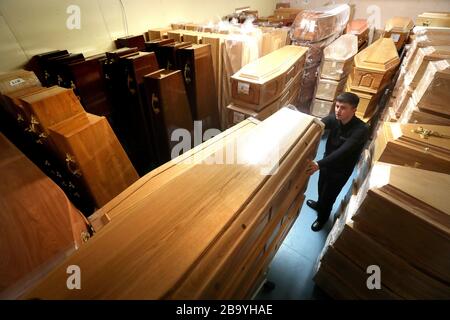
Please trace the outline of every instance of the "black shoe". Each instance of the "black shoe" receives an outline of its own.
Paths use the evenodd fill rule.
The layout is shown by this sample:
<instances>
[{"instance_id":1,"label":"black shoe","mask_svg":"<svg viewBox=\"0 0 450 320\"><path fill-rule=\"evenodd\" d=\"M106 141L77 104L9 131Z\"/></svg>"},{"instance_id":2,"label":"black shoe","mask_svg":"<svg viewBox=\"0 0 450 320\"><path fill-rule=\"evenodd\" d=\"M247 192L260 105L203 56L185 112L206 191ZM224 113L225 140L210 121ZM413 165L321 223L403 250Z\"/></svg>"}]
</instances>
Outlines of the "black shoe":
<instances>
[{"instance_id":1,"label":"black shoe","mask_svg":"<svg viewBox=\"0 0 450 320\"><path fill-rule=\"evenodd\" d=\"M311 227L312 231L316 232L321 230L324 226L326 223L327 222L323 222L317 219L312 225Z\"/></svg>"},{"instance_id":2,"label":"black shoe","mask_svg":"<svg viewBox=\"0 0 450 320\"><path fill-rule=\"evenodd\" d=\"M311 208L316 211L318 210L318 205L316 201L311 200L307 200L306 204Z\"/></svg>"}]
</instances>

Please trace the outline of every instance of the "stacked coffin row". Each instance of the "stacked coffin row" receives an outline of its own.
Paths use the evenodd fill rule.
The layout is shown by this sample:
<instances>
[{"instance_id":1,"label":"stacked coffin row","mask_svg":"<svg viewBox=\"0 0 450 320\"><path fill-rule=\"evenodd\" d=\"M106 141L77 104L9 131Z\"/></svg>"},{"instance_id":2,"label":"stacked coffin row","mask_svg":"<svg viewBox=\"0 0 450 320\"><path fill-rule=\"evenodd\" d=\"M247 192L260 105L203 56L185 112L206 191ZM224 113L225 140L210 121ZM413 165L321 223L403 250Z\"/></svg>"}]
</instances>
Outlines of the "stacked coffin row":
<instances>
[{"instance_id":1,"label":"stacked coffin row","mask_svg":"<svg viewBox=\"0 0 450 320\"><path fill-rule=\"evenodd\" d=\"M358 51L358 39L356 35L346 34L340 37L335 41L324 49L324 57L322 64L314 101L311 107L311 114L318 117L325 117L332 111L335 99L344 89L347 78L353 67L353 57Z\"/></svg>"},{"instance_id":2,"label":"stacked coffin row","mask_svg":"<svg viewBox=\"0 0 450 320\"><path fill-rule=\"evenodd\" d=\"M399 79L394 89L393 96L389 103L389 108L386 112L385 117L385 121L398 121L402 123L417 123L441 125L450 125L450 114L447 106L447 102L450 97L450 81L449 77L450 73L449 65L450 53L450 28L431 28L417 27L414 29L415 37L407 53L401 68Z\"/></svg>"},{"instance_id":3,"label":"stacked coffin row","mask_svg":"<svg viewBox=\"0 0 450 320\"><path fill-rule=\"evenodd\" d=\"M39 146L36 152L40 160L41 165L50 167L48 171L53 171L58 178L69 177L59 182L74 198L83 196L77 190L81 191L93 204L98 209L139 178L112 130L105 117L98 116L86 113L72 89L68 89L57 86L46 88L40 87L36 78L32 72L19 71L2 77L2 99L12 119L18 119L22 137ZM23 74L30 78L22 79ZM10 84L14 89L7 89ZM83 212L87 215L93 212Z\"/></svg>"},{"instance_id":4,"label":"stacked coffin row","mask_svg":"<svg viewBox=\"0 0 450 320\"><path fill-rule=\"evenodd\" d=\"M228 114L228 128L251 116L260 120L263 120L284 106L292 103L297 96L300 89L300 84L306 53L308 49L298 46L287 45L247 65L231 77L231 90L233 103L227 106Z\"/></svg>"},{"instance_id":5,"label":"stacked coffin row","mask_svg":"<svg viewBox=\"0 0 450 320\"><path fill-rule=\"evenodd\" d=\"M262 122L252 118L246 120L149 173L97 212L92 222L100 236L92 238L88 246L84 246L60 265L23 297L28 298L59 299L239 299L250 298L262 283L268 265L297 217L304 198L304 192L309 178L305 170L306 160L314 158L324 126L315 118L285 107ZM83 290L66 290L67 265L78 265L83 271Z\"/></svg>"},{"instance_id":6,"label":"stacked coffin row","mask_svg":"<svg viewBox=\"0 0 450 320\"><path fill-rule=\"evenodd\" d=\"M414 25L413 21L409 18L405 17L393 17L386 22L385 27L383 34L383 38L390 38L394 41L397 51L401 51L407 42L409 38L410 33Z\"/></svg>"},{"instance_id":7,"label":"stacked coffin row","mask_svg":"<svg viewBox=\"0 0 450 320\"><path fill-rule=\"evenodd\" d=\"M306 58L304 70L301 83L301 91L295 104L300 111L307 113L311 112L311 105L313 101L319 72L323 56L323 50L340 36L343 32L348 22L350 14L350 7L345 4L341 5L333 5L314 10L305 10L299 13L291 27L290 36L293 44L309 48Z\"/></svg>"}]
</instances>

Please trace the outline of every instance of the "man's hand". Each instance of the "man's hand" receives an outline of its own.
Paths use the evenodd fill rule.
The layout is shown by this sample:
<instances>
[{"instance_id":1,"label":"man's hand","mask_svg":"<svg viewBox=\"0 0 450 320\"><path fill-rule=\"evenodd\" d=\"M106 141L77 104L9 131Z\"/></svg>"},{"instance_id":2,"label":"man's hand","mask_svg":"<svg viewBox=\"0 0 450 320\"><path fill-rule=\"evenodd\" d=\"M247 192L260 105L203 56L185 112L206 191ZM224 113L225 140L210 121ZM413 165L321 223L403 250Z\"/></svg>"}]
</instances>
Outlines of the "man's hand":
<instances>
[{"instance_id":1,"label":"man's hand","mask_svg":"<svg viewBox=\"0 0 450 320\"><path fill-rule=\"evenodd\" d=\"M310 160L306 169L306 173L310 175L314 174L315 172L319 170L319 166L316 161Z\"/></svg>"}]
</instances>

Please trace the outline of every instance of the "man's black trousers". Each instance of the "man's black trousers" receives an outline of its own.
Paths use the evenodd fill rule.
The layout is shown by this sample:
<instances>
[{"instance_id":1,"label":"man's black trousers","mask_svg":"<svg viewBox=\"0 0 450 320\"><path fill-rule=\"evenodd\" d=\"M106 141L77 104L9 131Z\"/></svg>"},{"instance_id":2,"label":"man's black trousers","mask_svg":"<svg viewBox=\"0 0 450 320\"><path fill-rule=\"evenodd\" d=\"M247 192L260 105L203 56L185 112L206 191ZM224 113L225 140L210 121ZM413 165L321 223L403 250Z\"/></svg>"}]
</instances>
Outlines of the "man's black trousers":
<instances>
[{"instance_id":1,"label":"man's black trousers","mask_svg":"<svg viewBox=\"0 0 450 320\"><path fill-rule=\"evenodd\" d=\"M320 171L318 185L318 220L323 223L327 221L331 213L333 205L337 197L351 175L352 171L348 172L340 172L330 169L326 168L322 168Z\"/></svg>"}]
</instances>

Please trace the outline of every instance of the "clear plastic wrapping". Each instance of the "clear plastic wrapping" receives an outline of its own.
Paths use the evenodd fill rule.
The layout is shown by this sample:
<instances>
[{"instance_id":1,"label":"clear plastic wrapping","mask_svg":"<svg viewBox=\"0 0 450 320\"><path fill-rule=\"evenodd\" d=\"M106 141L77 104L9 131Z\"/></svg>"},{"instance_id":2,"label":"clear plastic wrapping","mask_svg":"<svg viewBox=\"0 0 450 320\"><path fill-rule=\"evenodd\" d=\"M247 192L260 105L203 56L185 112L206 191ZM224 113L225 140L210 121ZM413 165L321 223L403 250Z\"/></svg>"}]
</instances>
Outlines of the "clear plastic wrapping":
<instances>
[{"instance_id":1,"label":"clear plastic wrapping","mask_svg":"<svg viewBox=\"0 0 450 320\"><path fill-rule=\"evenodd\" d=\"M324 78L336 80L339 80L343 78L351 71L353 63L353 59L354 55L358 52L358 40L356 36L351 34L346 34L341 36L328 46L324 50L324 58L322 64L321 73L321 77Z\"/></svg>"}]
</instances>

